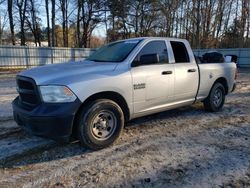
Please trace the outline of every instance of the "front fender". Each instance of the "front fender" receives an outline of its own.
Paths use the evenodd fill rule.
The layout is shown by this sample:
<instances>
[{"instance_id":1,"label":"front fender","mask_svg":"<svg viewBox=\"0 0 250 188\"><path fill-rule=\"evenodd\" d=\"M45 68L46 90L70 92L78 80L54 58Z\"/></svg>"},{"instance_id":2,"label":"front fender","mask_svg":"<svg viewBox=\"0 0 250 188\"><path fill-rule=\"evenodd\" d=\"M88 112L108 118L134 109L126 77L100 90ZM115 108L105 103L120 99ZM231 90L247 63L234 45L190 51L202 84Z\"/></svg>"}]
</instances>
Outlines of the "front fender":
<instances>
[{"instance_id":1,"label":"front fender","mask_svg":"<svg viewBox=\"0 0 250 188\"><path fill-rule=\"evenodd\" d=\"M114 75L106 75L98 76L94 79L89 79L76 82L67 85L75 94L82 103L88 98L93 95L98 93L105 92L109 92L109 91L117 93L121 95L125 100L130 111L130 113L133 113L132 97L133 95L132 87L131 82L132 84L131 76L129 72L125 72Z\"/></svg>"}]
</instances>

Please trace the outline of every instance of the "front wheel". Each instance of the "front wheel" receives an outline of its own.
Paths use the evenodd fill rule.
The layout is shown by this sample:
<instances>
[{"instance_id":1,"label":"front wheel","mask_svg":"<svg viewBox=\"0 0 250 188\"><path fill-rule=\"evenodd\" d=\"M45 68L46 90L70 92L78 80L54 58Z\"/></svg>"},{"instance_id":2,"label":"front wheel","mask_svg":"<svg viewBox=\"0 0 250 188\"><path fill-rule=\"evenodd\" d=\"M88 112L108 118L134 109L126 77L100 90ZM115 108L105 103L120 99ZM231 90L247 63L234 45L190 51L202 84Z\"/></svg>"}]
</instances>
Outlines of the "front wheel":
<instances>
[{"instance_id":1,"label":"front wheel","mask_svg":"<svg viewBox=\"0 0 250 188\"><path fill-rule=\"evenodd\" d=\"M86 105L77 118L77 125L78 137L82 144L87 147L91 149L96 150L104 148L112 144L120 135L123 129L124 125L124 117L123 112L119 105L112 100L104 99L100 99L90 103Z\"/></svg>"},{"instance_id":2,"label":"front wheel","mask_svg":"<svg viewBox=\"0 0 250 188\"><path fill-rule=\"evenodd\" d=\"M210 92L208 97L204 100L203 105L204 103L205 110L212 112L216 112L222 109L223 106L225 101L225 90L224 86L220 83L215 83L212 88Z\"/></svg>"}]
</instances>

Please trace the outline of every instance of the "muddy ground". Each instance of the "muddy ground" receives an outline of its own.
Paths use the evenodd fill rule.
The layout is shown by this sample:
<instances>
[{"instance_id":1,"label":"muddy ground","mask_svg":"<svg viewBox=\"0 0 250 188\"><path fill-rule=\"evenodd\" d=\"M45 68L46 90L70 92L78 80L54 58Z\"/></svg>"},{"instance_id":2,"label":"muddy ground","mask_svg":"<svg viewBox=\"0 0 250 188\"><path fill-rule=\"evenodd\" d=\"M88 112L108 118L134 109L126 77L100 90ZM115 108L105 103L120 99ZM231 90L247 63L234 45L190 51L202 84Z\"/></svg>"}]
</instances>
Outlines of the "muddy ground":
<instances>
[{"instance_id":1,"label":"muddy ground","mask_svg":"<svg viewBox=\"0 0 250 188\"><path fill-rule=\"evenodd\" d=\"M191 106L165 112L137 119L128 123L120 139L111 147L98 151L91 151L81 147L79 143L72 143L65 145L61 145L49 140L29 135L20 129L13 121L10 102L16 96L14 75L7 76L0 75L0 187L101 187L250 187L250 71L239 74L237 90L228 96L226 103L222 111L217 113L211 113L205 112L201 103Z\"/></svg>"}]
</instances>

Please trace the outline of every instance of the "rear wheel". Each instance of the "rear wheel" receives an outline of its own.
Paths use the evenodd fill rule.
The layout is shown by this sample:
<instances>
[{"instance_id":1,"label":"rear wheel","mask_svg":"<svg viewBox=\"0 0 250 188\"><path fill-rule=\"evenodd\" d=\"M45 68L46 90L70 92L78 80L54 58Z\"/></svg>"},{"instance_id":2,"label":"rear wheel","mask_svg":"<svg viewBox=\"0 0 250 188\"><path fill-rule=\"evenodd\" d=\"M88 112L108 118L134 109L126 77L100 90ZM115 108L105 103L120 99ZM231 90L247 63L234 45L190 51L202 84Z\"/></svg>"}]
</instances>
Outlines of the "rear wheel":
<instances>
[{"instance_id":1,"label":"rear wheel","mask_svg":"<svg viewBox=\"0 0 250 188\"><path fill-rule=\"evenodd\" d=\"M220 83L215 83L212 88L210 92L208 97L204 100L203 105L204 103L205 110L212 112L216 112L222 109L223 106L225 101L225 90L224 86Z\"/></svg>"},{"instance_id":2,"label":"rear wheel","mask_svg":"<svg viewBox=\"0 0 250 188\"><path fill-rule=\"evenodd\" d=\"M96 150L104 148L112 144L120 135L123 129L124 125L124 117L122 109L114 101L107 99L100 99L86 105L78 117L77 123L78 133L78 137L82 144L87 147L91 149Z\"/></svg>"}]
</instances>

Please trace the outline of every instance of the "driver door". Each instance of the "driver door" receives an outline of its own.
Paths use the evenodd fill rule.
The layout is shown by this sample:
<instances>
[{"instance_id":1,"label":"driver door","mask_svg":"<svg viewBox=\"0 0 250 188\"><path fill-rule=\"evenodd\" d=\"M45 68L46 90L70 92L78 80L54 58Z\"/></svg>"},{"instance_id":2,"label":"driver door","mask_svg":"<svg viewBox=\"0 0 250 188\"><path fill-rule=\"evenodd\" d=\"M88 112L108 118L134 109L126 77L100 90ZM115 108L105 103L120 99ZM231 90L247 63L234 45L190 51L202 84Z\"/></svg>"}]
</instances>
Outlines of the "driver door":
<instances>
[{"instance_id":1,"label":"driver door","mask_svg":"<svg viewBox=\"0 0 250 188\"><path fill-rule=\"evenodd\" d=\"M133 63L132 64L131 73L133 85L133 92L134 114L146 114L154 111L156 112L163 108L170 102L172 102L173 98L174 84L174 64L169 64L168 59L168 52L165 40L160 40L158 41L151 41L146 44L137 55ZM141 57L147 55L152 54L157 54L159 58L159 61L145 64L141 62L137 65L133 65L137 63L136 62L140 61Z\"/></svg>"}]
</instances>

